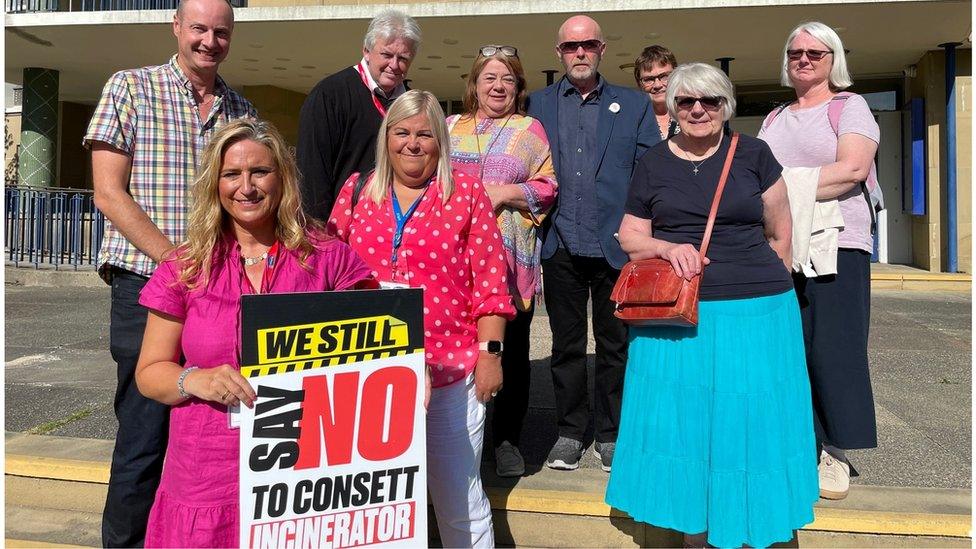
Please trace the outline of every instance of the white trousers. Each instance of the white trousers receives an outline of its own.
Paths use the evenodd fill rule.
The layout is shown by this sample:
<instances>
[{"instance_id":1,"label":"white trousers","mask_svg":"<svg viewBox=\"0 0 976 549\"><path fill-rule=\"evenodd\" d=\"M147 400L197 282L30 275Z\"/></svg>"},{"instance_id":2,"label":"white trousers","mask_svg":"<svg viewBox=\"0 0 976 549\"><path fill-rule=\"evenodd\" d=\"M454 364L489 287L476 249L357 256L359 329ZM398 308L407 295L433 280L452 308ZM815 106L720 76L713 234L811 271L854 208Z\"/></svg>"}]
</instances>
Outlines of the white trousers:
<instances>
[{"instance_id":1,"label":"white trousers","mask_svg":"<svg viewBox=\"0 0 976 549\"><path fill-rule=\"evenodd\" d=\"M443 547L448 548L462 547L485 548L495 547L490 504L482 486L480 470L486 413L486 406L478 401L475 392L474 376L470 375L465 380L432 390L427 416L427 481Z\"/></svg>"}]
</instances>

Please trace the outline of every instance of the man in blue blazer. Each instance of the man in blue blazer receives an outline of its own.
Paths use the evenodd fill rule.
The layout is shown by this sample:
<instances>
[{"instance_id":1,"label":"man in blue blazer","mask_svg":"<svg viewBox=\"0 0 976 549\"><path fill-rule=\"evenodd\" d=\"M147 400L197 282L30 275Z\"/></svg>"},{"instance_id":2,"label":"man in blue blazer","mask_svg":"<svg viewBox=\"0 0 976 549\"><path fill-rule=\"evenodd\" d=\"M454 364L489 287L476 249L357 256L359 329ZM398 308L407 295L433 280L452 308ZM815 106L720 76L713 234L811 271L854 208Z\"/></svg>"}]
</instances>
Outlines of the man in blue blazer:
<instances>
[{"instance_id":1,"label":"man in blue blazer","mask_svg":"<svg viewBox=\"0 0 976 549\"><path fill-rule=\"evenodd\" d=\"M547 459L547 467L570 470L578 468L589 418L589 403L586 365L588 300L592 295L593 327L596 345L594 450L606 471L610 471L618 429L628 342L626 326L614 316L610 295L620 270L628 259L614 236L621 222L633 167L648 148L660 141L653 109L645 93L607 83L597 70L606 46L599 24L589 17L578 15L567 19L559 30L556 52L566 71L559 81L529 96L528 114L542 122L549 140L559 188L558 201L543 230L542 260L546 306L553 337L551 367L554 386L559 436Z\"/></svg>"}]
</instances>

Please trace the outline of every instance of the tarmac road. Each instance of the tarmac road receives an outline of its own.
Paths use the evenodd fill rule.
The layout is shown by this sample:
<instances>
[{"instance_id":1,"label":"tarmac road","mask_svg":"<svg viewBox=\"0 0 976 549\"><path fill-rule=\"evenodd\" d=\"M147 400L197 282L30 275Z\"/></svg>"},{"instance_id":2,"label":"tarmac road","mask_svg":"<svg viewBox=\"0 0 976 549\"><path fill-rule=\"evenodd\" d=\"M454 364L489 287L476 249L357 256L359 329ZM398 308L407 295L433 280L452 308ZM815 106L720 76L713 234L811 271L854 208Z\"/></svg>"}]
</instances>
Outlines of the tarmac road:
<instances>
[{"instance_id":1,"label":"tarmac road","mask_svg":"<svg viewBox=\"0 0 976 549\"><path fill-rule=\"evenodd\" d=\"M852 461L862 474L855 482L883 486L910 486L971 489L971 299L968 293L877 290L873 295L870 352L880 439L877 450L851 452ZM115 385L115 367L108 351L109 290L107 286L59 288L6 285L5 292L5 430L112 440L116 427L112 407ZM538 468L556 437L552 388L548 368L551 341L545 309L540 309L534 318L532 336L532 389L529 414L523 434L523 451L530 469ZM587 451L583 467L597 467L597 460ZM485 451L485 460L494 459L490 451Z\"/></svg>"}]
</instances>

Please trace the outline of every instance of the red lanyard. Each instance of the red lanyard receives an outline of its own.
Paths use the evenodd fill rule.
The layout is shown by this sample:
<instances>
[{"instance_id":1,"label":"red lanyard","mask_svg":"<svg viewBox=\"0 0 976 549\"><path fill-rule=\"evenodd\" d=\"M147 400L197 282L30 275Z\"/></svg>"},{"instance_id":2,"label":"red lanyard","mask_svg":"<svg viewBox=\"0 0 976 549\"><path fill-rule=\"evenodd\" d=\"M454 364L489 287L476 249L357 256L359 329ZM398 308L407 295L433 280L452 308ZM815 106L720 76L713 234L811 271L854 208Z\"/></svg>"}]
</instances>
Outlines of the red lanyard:
<instances>
[{"instance_id":1,"label":"red lanyard","mask_svg":"<svg viewBox=\"0 0 976 549\"><path fill-rule=\"evenodd\" d=\"M276 240L275 242L269 250L264 271L262 277L260 293L269 293L273 275L277 265L279 246L279 241Z\"/></svg>"},{"instance_id":2,"label":"red lanyard","mask_svg":"<svg viewBox=\"0 0 976 549\"><path fill-rule=\"evenodd\" d=\"M381 116L381 118L385 118L386 114L386 110L375 93L370 87L365 72L361 63L356 65L356 67L361 77L363 83L369 91L375 107Z\"/></svg>"}]
</instances>

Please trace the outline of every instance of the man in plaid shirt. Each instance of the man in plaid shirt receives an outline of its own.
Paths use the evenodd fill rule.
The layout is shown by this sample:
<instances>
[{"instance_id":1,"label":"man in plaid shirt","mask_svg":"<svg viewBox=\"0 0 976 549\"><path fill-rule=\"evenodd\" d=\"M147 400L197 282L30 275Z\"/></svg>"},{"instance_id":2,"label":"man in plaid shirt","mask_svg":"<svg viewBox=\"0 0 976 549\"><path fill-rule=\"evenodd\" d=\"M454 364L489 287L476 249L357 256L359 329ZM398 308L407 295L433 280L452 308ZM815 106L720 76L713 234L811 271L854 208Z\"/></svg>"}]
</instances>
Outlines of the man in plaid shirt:
<instances>
[{"instance_id":1,"label":"man in plaid shirt","mask_svg":"<svg viewBox=\"0 0 976 549\"><path fill-rule=\"evenodd\" d=\"M233 10L226 0L180 0L172 25L179 49L167 64L117 72L107 83L82 143L91 149L96 205L108 219L99 257L99 273L112 287L110 338L111 353L118 366L118 384L114 404L119 425L102 525L102 539L104 547L142 547L148 516L157 488L167 441L169 407L146 398L139 393L134 378L148 313L138 302L139 293L157 265L175 245L184 240L187 202L198 159L215 129L235 118L257 116L251 103L228 87L216 72L228 53L234 22Z\"/></svg>"}]
</instances>

